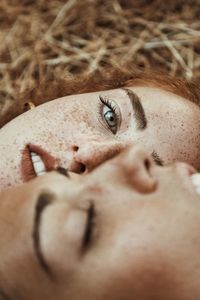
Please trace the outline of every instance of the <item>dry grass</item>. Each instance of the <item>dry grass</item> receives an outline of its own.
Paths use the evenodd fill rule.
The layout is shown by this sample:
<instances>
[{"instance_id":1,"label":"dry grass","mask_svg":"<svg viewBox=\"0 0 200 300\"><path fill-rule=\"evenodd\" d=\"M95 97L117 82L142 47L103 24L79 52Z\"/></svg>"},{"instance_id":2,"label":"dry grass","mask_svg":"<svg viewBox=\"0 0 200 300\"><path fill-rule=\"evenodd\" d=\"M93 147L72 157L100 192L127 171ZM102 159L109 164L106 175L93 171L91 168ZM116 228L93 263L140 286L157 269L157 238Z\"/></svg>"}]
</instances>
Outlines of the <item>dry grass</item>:
<instances>
[{"instance_id":1,"label":"dry grass","mask_svg":"<svg viewBox=\"0 0 200 300\"><path fill-rule=\"evenodd\" d=\"M0 0L0 108L2 112L8 105L17 99L18 91L22 92L37 85L38 79L52 72L58 77L64 77L70 74L78 74L99 69L103 71L104 66L134 65L139 68L159 68L172 75L182 76L188 78L200 78L200 0L112 0Z\"/></svg>"}]
</instances>

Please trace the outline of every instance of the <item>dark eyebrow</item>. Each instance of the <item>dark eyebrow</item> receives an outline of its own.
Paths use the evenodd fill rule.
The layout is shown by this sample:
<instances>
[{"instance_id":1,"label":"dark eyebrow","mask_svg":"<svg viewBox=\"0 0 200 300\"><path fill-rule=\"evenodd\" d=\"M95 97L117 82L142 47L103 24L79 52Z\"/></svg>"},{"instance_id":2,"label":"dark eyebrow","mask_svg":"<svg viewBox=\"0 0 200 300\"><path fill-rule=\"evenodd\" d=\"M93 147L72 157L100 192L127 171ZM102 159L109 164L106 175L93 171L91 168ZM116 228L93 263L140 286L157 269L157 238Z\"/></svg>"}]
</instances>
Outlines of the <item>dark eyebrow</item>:
<instances>
[{"instance_id":1,"label":"dark eyebrow","mask_svg":"<svg viewBox=\"0 0 200 300\"><path fill-rule=\"evenodd\" d=\"M41 217L44 210L48 205L52 203L52 195L48 193L43 193L41 194L40 194L36 202L35 209L34 218L33 233L32 233L34 249L37 259L41 267L46 274L52 279L53 275L53 274L50 268L45 259L41 249L40 237L40 233Z\"/></svg>"},{"instance_id":2,"label":"dark eyebrow","mask_svg":"<svg viewBox=\"0 0 200 300\"><path fill-rule=\"evenodd\" d=\"M162 166L164 165L164 162L163 161L155 150L153 150L152 155L152 157L154 161L157 165Z\"/></svg>"},{"instance_id":3,"label":"dark eyebrow","mask_svg":"<svg viewBox=\"0 0 200 300\"><path fill-rule=\"evenodd\" d=\"M144 130L147 126L147 121L143 106L142 106L140 98L131 90L126 88L121 89L124 90L128 96L131 102L136 119L137 123L137 128L140 130Z\"/></svg>"}]
</instances>

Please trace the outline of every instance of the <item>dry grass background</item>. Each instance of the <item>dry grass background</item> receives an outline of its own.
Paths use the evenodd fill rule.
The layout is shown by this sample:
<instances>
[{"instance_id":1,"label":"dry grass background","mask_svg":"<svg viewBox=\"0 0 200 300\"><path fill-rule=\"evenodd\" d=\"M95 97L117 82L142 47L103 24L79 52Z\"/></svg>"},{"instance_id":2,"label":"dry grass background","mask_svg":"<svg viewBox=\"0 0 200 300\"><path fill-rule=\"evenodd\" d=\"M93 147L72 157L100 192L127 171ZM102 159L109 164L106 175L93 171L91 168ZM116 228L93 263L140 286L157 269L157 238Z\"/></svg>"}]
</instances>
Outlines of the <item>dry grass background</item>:
<instances>
[{"instance_id":1,"label":"dry grass background","mask_svg":"<svg viewBox=\"0 0 200 300\"><path fill-rule=\"evenodd\" d=\"M139 68L156 68L161 69L172 75L182 76L188 79L200 78L200 0L74 0L0 0L0 109L2 113L13 102L17 103L18 94L29 88L33 88L37 86L38 79L52 73L57 77L64 77L93 71L97 69L102 70L107 66L133 65Z\"/></svg>"}]
</instances>

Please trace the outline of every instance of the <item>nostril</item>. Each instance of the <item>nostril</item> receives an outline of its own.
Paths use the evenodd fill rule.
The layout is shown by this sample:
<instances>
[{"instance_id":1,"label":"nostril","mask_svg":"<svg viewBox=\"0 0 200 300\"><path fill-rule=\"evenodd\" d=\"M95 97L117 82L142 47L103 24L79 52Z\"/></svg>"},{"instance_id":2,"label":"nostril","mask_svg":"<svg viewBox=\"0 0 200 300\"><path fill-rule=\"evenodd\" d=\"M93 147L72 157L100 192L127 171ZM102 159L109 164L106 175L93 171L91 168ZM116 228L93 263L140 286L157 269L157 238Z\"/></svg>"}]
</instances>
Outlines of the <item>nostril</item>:
<instances>
[{"instance_id":1,"label":"nostril","mask_svg":"<svg viewBox=\"0 0 200 300\"><path fill-rule=\"evenodd\" d=\"M151 164L149 160L147 159L145 159L144 162L145 167L148 172L150 169L150 164Z\"/></svg>"},{"instance_id":2,"label":"nostril","mask_svg":"<svg viewBox=\"0 0 200 300\"><path fill-rule=\"evenodd\" d=\"M69 171L79 174L83 174L86 170L86 165L80 162L78 162L74 160L70 166L69 169Z\"/></svg>"},{"instance_id":3,"label":"nostril","mask_svg":"<svg viewBox=\"0 0 200 300\"><path fill-rule=\"evenodd\" d=\"M85 172L86 168L86 166L84 164L80 163L80 167L79 171L80 173L78 174L83 174Z\"/></svg>"}]
</instances>

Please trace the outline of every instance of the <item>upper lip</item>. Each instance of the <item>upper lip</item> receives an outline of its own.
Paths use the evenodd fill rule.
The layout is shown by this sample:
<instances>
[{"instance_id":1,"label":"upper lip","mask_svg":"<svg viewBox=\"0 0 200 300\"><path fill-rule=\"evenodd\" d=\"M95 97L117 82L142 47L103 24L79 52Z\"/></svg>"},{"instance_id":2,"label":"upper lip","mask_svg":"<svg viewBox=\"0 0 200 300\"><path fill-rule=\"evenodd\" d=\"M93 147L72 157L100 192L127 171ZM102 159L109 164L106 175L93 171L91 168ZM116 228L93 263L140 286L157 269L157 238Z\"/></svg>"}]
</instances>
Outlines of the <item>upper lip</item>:
<instances>
[{"instance_id":1,"label":"upper lip","mask_svg":"<svg viewBox=\"0 0 200 300\"><path fill-rule=\"evenodd\" d=\"M22 152L21 166L21 170L23 181L27 181L37 176L34 170L32 161L31 156L31 152L33 152L40 156L45 166L46 172L54 170L58 167L58 159L57 159L50 154L39 146L38 145L28 144L28 146L27 144Z\"/></svg>"}]
</instances>

